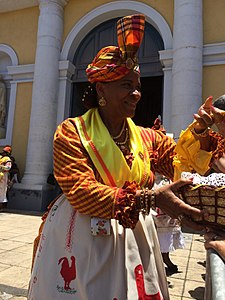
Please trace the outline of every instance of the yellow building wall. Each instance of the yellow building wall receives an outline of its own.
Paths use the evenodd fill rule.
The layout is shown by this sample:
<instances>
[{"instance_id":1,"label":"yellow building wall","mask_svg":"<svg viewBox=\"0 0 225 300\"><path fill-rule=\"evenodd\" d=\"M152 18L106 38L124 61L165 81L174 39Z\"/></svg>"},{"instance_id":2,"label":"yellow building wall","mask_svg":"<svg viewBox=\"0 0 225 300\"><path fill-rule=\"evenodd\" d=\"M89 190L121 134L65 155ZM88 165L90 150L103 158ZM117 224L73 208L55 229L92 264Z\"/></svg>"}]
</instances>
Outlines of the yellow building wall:
<instances>
[{"instance_id":1,"label":"yellow building wall","mask_svg":"<svg viewBox=\"0 0 225 300\"><path fill-rule=\"evenodd\" d=\"M204 44L216 43L223 42L225 41L225 20L224 16L225 8L225 1L223 0L204 0L203 3L203 14L204 40Z\"/></svg>"},{"instance_id":2,"label":"yellow building wall","mask_svg":"<svg viewBox=\"0 0 225 300\"><path fill-rule=\"evenodd\" d=\"M16 53L20 64L33 64L35 60L36 45L37 39L37 34L39 11L39 7L33 7L31 8L3 13L0 14L0 43L5 44L11 47Z\"/></svg>"},{"instance_id":3,"label":"yellow building wall","mask_svg":"<svg viewBox=\"0 0 225 300\"><path fill-rule=\"evenodd\" d=\"M219 65L217 66L208 66L203 68L203 100L207 98L209 95L213 96L214 100L225 93L225 87L224 83L225 79L225 65Z\"/></svg>"},{"instance_id":4,"label":"yellow building wall","mask_svg":"<svg viewBox=\"0 0 225 300\"><path fill-rule=\"evenodd\" d=\"M17 92L15 112L13 131L12 142L12 153L15 158L20 170L23 175L25 167L26 157L28 138L29 126L31 107L32 87L32 83L21 83L17 85Z\"/></svg>"},{"instance_id":5,"label":"yellow building wall","mask_svg":"<svg viewBox=\"0 0 225 300\"><path fill-rule=\"evenodd\" d=\"M108 0L108 1L104 0L94 0L96 1L84 0L80 1L74 0L70 0L68 4L66 5L64 18L65 18L64 28L63 41L65 41L65 39L74 26L84 15L102 5L113 1ZM173 23L173 11L174 9L173 4L173 0L147 0L143 1L138 1L144 3L152 7L153 8L163 16L168 24L172 31ZM114 1L117 2L119 1Z\"/></svg>"}]
</instances>

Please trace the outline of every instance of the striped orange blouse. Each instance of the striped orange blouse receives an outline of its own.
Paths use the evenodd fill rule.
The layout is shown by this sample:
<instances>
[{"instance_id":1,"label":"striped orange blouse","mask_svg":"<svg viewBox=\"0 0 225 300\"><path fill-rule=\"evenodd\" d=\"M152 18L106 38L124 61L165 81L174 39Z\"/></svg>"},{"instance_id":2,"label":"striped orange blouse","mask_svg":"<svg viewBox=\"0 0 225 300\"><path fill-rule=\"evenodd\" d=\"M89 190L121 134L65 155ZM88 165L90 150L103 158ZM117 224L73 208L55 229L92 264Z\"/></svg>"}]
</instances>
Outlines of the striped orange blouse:
<instances>
[{"instance_id":1,"label":"striped orange blouse","mask_svg":"<svg viewBox=\"0 0 225 300\"><path fill-rule=\"evenodd\" d=\"M73 207L81 213L89 215L108 219L113 218L115 213L114 209L114 205L117 199L123 193L122 188L112 187L105 185L89 156L82 144L76 128L74 119L71 118L66 120L61 124L57 128L54 139L54 174L63 192ZM156 171L170 178L173 178L173 168L172 163L174 155L175 142L170 138L166 136L162 133L151 129L141 128L141 134L143 141L147 147L151 163L151 170L149 170L149 182L148 186L152 187L154 179L154 174Z\"/></svg>"}]
</instances>

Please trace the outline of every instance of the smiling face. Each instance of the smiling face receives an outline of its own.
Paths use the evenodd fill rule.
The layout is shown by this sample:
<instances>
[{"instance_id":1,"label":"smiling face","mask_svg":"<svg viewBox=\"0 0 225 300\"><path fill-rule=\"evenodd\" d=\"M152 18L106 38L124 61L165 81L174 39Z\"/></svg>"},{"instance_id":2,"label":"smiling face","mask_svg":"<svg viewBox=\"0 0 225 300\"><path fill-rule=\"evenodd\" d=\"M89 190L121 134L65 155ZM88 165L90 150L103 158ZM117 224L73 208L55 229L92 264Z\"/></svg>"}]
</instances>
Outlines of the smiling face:
<instances>
[{"instance_id":1,"label":"smiling face","mask_svg":"<svg viewBox=\"0 0 225 300\"><path fill-rule=\"evenodd\" d=\"M104 97L106 101L106 106L100 107L101 113L108 117L114 118L116 120L121 120L127 117L133 117L135 113L136 106L141 97L141 91L140 76L137 72L131 71L125 76L119 80L107 83L102 83L98 82L96 85L97 92L100 97Z\"/></svg>"}]
</instances>

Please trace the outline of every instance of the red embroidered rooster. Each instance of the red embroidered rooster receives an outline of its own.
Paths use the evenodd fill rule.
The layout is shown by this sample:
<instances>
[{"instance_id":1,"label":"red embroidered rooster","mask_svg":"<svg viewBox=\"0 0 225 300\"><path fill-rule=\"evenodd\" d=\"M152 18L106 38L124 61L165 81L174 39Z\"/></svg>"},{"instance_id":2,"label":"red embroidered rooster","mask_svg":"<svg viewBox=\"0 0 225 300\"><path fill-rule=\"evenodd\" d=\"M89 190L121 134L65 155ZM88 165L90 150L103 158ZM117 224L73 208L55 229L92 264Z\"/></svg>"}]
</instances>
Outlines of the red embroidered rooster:
<instances>
[{"instance_id":1,"label":"red embroidered rooster","mask_svg":"<svg viewBox=\"0 0 225 300\"><path fill-rule=\"evenodd\" d=\"M71 266L69 266L69 262L67 258L68 257L63 257L59 259L58 264L59 265L62 261L61 269L60 273L62 277L64 280L64 289L67 290L71 289L70 286L70 282L76 278L76 274L75 257L73 256L71 256Z\"/></svg>"}]
</instances>

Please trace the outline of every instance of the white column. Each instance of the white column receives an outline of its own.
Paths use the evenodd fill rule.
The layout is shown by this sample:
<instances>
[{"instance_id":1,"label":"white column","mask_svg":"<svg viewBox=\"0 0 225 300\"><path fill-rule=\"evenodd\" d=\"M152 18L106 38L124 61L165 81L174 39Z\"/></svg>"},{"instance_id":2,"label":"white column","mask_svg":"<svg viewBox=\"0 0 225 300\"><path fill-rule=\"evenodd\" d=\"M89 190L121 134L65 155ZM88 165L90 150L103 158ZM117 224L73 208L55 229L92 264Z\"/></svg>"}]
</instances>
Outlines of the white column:
<instances>
[{"instance_id":1,"label":"white column","mask_svg":"<svg viewBox=\"0 0 225 300\"><path fill-rule=\"evenodd\" d=\"M59 63L63 25L63 8L66 4L68 0L39 0L40 14L38 24L37 46L35 62L32 101L28 145L27 152L25 173L22 182L23 185L30 189L46 184L46 179L48 174L51 170L52 162L52 147L53 137L56 125L57 109L57 102L59 78Z\"/></svg>"},{"instance_id":2,"label":"white column","mask_svg":"<svg viewBox=\"0 0 225 300\"><path fill-rule=\"evenodd\" d=\"M170 49L166 49L168 50L163 50L159 51L160 59L161 63L163 67L164 76L163 89L163 125L168 133L172 133L171 130L171 106L172 86L172 50Z\"/></svg>"},{"instance_id":3,"label":"white column","mask_svg":"<svg viewBox=\"0 0 225 300\"><path fill-rule=\"evenodd\" d=\"M59 82L58 102L57 119L57 125L61 123L65 118L69 117L70 113L71 103L72 83L72 77L75 71L75 67L71 62L67 60L68 61L60 61L59 66L60 71Z\"/></svg>"},{"instance_id":4,"label":"white column","mask_svg":"<svg viewBox=\"0 0 225 300\"><path fill-rule=\"evenodd\" d=\"M173 47L172 87L172 96L171 119L171 131L174 132L176 137L179 135L181 129L185 129L188 124L193 120L193 113L197 111L202 102L201 95L202 97L202 66L203 44L202 13L202 0L174 0L174 14Z\"/></svg>"}]
</instances>

